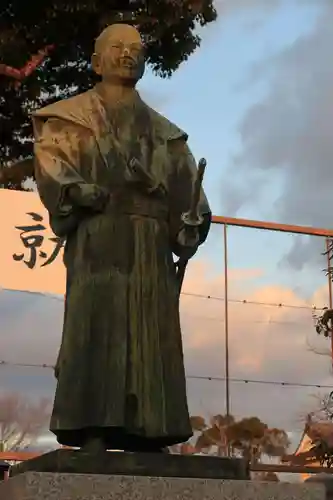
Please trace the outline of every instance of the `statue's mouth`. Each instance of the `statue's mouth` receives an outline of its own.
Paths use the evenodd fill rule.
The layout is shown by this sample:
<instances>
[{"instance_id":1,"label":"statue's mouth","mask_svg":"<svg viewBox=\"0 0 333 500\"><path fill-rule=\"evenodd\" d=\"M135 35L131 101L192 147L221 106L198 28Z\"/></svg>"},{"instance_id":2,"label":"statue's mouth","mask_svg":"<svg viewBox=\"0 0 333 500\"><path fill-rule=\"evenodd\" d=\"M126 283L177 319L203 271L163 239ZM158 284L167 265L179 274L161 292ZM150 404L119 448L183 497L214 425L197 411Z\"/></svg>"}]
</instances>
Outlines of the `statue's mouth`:
<instances>
[{"instance_id":1,"label":"statue's mouth","mask_svg":"<svg viewBox=\"0 0 333 500\"><path fill-rule=\"evenodd\" d=\"M134 68L136 66L136 62L132 59L128 58L124 58L120 60L120 65L123 67L130 68Z\"/></svg>"}]
</instances>

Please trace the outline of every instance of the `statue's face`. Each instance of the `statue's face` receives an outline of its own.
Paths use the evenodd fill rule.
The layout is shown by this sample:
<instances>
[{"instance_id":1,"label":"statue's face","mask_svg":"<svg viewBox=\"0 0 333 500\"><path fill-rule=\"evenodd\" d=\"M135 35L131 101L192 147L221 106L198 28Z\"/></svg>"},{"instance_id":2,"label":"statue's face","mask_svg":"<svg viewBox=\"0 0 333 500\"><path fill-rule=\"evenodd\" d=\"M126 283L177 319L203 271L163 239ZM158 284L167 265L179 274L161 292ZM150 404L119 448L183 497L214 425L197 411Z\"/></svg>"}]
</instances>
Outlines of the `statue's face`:
<instances>
[{"instance_id":1,"label":"statue's face","mask_svg":"<svg viewBox=\"0 0 333 500\"><path fill-rule=\"evenodd\" d=\"M93 67L96 73L100 75L104 81L120 81L124 83L135 85L138 80L143 76L145 65L144 49L140 35L136 29L128 25L114 25L107 28L96 41L95 49L95 53L93 57Z\"/></svg>"}]
</instances>

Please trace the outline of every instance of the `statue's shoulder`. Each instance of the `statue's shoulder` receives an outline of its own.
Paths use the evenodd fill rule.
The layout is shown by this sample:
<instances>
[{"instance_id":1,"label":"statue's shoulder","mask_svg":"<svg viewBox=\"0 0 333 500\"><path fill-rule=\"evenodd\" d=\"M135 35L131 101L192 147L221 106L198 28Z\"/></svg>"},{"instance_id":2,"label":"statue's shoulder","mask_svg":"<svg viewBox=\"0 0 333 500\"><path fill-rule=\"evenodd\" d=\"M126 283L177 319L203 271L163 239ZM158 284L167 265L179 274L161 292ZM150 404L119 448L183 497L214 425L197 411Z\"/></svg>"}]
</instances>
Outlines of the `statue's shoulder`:
<instances>
[{"instance_id":1,"label":"statue's shoulder","mask_svg":"<svg viewBox=\"0 0 333 500\"><path fill-rule=\"evenodd\" d=\"M179 139L181 138L187 141L189 135L183 130L164 116L148 106L147 106L149 110L154 128L157 130L158 134L168 140Z\"/></svg>"},{"instance_id":2,"label":"statue's shoulder","mask_svg":"<svg viewBox=\"0 0 333 500\"><path fill-rule=\"evenodd\" d=\"M66 99L53 103L38 110L33 113L33 117L35 120L41 119L44 121L50 118L57 118L66 120L71 122L77 124L89 127L91 122L89 120L92 107L92 91L88 91Z\"/></svg>"}]
</instances>

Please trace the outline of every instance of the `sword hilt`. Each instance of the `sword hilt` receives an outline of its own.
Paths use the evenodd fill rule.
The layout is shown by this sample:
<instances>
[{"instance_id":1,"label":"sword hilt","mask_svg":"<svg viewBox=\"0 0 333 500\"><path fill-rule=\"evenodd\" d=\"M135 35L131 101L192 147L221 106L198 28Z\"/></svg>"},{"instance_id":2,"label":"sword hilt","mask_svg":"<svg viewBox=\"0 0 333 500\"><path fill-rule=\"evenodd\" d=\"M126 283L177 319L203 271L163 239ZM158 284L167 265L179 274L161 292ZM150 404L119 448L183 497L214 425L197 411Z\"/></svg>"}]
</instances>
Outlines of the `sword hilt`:
<instances>
[{"instance_id":1,"label":"sword hilt","mask_svg":"<svg viewBox=\"0 0 333 500\"><path fill-rule=\"evenodd\" d=\"M192 227L196 227L201 225L203 221L203 217L199 214L195 214L197 215L194 217L193 217L191 212L186 212L181 215L181 221L186 225L184 226Z\"/></svg>"}]
</instances>

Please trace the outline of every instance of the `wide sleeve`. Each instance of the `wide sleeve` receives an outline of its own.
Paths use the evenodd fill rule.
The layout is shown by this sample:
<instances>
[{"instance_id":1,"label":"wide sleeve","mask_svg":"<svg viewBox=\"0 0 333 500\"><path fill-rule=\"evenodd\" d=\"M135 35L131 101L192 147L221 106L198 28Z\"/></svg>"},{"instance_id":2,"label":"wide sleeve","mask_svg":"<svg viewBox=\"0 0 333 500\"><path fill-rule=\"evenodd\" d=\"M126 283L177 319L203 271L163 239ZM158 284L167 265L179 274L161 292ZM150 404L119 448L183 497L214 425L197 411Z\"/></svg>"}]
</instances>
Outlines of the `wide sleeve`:
<instances>
[{"instance_id":1,"label":"wide sleeve","mask_svg":"<svg viewBox=\"0 0 333 500\"><path fill-rule=\"evenodd\" d=\"M178 233L182 226L181 215L190 209L192 195L193 189L197 174L197 165L184 137L170 141L169 146L169 151L171 155L172 163L172 170L169 182L170 229L172 240L175 241ZM204 243L208 235L211 224L211 220L212 216L211 211L205 192L201 189L198 211L203 218L203 222L199 227L199 238L200 244Z\"/></svg>"},{"instance_id":2,"label":"wide sleeve","mask_svg":"<svg viewBox=\"0 0 333 500\"><path fill-rule=\"evenodd\" d=\"M80 158L80 145L82 141L82 132L78 126L56 118L51 118L42 123L35 118L34 120L35 142L34 146L35 178L38 191L41 201L49 212L51 227L58 236L64 236L75 228L79 215L78 210L71 202L68 196L68 190L70 186L86 183L79 172Z\"/></svg>"}]
</instances>

